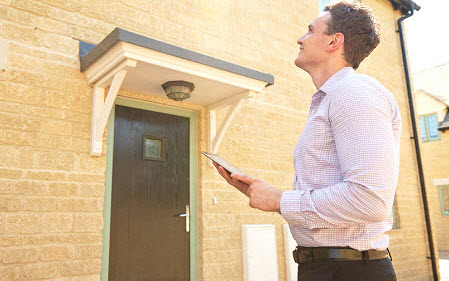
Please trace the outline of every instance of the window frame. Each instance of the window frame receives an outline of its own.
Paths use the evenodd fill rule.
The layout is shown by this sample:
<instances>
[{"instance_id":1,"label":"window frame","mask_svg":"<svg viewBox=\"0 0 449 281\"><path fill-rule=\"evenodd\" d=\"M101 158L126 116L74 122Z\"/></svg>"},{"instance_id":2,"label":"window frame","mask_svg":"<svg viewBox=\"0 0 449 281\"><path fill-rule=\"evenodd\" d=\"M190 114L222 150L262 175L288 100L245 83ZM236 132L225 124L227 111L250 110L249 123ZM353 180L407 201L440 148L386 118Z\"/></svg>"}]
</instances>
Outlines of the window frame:
<instances>
[{"instance_id":1,"label":"window frame","mask_svg":"<svg viewBox=\"0 0 449 281\"><path fill-rule=\"evenodd\" d=\"M419 129L420 133L422 142L427 142L440 140L441 139L441 135L439 130L437 128L438 132L438 137L432 138L430 138L430 134L428 122L428 118L432 116L435 116L436 118L437 126L439 125L437 112L434 112L432 113L420 115L418 117L418 123L420 130ZM426 133L425 137L424 139L421 133L421 128L420 119L423 118L424 122L424 129Z\"/></svg>"}]
</instances>

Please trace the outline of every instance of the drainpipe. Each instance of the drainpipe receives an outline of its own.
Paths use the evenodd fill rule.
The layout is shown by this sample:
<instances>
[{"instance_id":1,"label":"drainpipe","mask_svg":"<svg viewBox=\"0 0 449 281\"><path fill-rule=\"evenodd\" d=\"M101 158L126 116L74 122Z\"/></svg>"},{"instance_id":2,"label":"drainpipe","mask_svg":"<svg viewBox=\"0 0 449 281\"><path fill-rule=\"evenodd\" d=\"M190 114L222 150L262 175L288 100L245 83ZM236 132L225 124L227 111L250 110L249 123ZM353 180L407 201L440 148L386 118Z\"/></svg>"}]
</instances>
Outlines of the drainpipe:
<instances>
[{"instance_id":1,"label":"drainpipe","mask_svg":"<svg viewBox=\"0 0 449 281\"><path fill-rule=\"evenodd\" d=\"M435 252L432 232L430 220L430 216L427 197L424 176L423 170L418 136L415 115L412 92L408 65L408 61L405 44L402 21L414 14L415 7L415 3L411 2L411 6L409 12L398 19L398 25L401 45L403 60L406 81L412 124L413 132L413 136L411 137L414 141L417 160L419 177L421 189L424 210L427 232L433 275L435 281L439 280L438 276ZM419 6L416 8L419 10Z\"/></svg>"}]
</instances>

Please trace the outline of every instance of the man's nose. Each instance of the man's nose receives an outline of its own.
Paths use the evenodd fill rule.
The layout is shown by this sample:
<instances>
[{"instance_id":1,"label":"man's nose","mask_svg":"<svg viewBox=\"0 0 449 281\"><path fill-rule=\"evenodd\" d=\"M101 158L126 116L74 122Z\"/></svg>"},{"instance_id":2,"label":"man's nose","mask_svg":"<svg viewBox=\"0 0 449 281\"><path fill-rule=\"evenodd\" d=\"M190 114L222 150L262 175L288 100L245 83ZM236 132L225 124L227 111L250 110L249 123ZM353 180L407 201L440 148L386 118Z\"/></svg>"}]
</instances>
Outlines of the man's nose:
<instances>
[{"instance_id":1,"label":"man's nose","mask_svg":"<svg viewBox=\"0 0 449 281\"><path fill-rule=\"evenodd\" d=\"M297 44L302 45L303 41L303 37L305 36L303 36L297 40Z\"/></svg>"}]
</instances>

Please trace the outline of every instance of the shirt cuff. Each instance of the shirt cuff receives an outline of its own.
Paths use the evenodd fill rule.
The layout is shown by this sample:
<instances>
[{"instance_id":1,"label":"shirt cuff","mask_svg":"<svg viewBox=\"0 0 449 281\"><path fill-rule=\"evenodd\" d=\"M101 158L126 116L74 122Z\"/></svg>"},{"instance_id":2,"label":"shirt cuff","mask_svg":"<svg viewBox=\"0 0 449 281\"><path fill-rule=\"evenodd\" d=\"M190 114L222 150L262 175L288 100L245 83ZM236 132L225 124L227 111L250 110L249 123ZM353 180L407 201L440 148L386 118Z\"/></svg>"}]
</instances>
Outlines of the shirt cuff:
<instances>
[{"instance_id":1,"label":"shirt cuff","mask_svg":"<svg viewBox=\"0 0 449 281\"><path fill-rule=\"evenodd\" d=\"M280 206L280 213L288 223L292 225L305 224L304 216L301 213L301 197L304 193L303 191L295 190L287 190L289 191L284 191L281 197Z\"/></svg>"}]
</instances>

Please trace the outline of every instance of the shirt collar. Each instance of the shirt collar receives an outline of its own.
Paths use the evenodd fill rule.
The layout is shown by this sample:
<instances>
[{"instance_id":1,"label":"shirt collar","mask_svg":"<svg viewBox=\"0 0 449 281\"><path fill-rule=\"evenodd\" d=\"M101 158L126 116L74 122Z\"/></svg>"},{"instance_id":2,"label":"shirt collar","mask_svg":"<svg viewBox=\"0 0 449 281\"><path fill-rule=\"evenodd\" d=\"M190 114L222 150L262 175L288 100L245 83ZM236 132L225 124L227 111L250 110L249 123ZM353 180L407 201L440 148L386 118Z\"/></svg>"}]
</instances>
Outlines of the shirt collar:
<instances>
[{"instance_id":1,"label":"shirt collar","mask_svg":"<svg viewBox=\"0 0 449 281\"><path fill-rule=\"evenodd\" d=\"M326 94L330 92L334 87L340 79L346 76L354 73L354 69L352 67L348 66L343 68L338 71L333 75L320 87L319 91L325 92Z\"/></svg>"}]
</instances>

